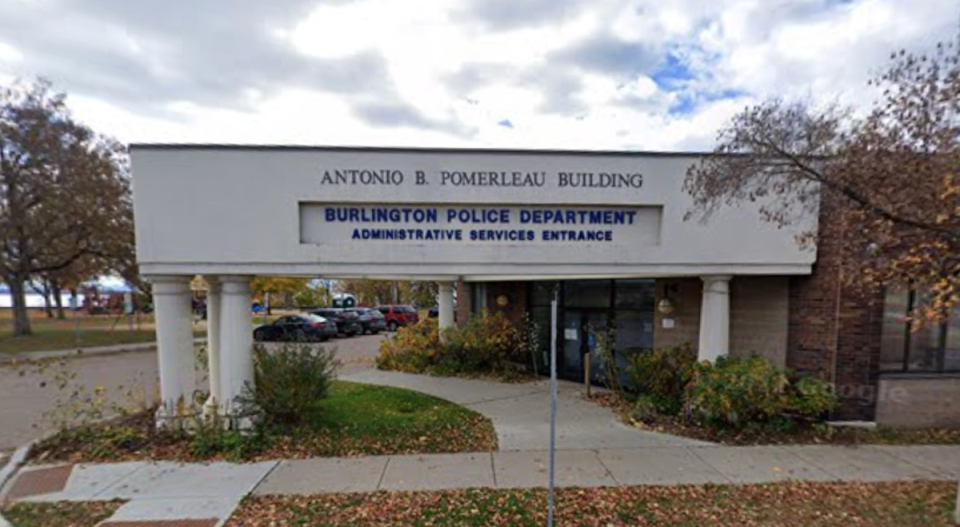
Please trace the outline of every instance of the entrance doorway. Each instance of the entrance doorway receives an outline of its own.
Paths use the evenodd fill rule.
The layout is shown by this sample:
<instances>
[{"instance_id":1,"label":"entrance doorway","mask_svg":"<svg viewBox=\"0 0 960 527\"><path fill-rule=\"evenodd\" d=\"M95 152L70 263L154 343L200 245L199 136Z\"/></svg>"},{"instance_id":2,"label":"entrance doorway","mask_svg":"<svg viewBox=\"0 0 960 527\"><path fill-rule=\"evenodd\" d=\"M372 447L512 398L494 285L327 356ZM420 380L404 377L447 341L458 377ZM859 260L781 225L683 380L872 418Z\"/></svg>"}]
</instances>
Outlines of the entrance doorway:
<instances>
[{"instance_id":1,"label":"entrance doorway","mask_svg":"<svg viewBox=\"0 0 960 527\"><path fill-rule=\"evenodd\" d=\"M627 355L654 348L653 334L655 295L655 281L651 279L628 280L584 280L557 282L531 282L528 294L530 316L540 329L541 364L549 364L550 304L556 287L559 294L557 339L558 359L558 376L569 380L580 381L584 379L585 358L587 351L591 352L591 381L598 384L603 378L601 359L596 352L596 340L591 333L606 333L612 337L614 357L623 372L627 363Z\"/></svg>"}]
</instances>

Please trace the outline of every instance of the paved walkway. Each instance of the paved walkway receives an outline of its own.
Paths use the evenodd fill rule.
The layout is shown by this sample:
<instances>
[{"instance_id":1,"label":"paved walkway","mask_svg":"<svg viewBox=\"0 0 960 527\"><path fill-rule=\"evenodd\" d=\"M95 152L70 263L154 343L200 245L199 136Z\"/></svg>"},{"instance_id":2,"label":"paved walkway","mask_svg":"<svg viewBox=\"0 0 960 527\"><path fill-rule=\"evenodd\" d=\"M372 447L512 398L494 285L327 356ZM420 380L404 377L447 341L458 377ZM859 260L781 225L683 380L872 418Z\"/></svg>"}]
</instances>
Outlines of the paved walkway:
<instances>
[{"instance_id":1,"label":"paved walkway","mask_svg":"<svg viewBox=\"0 0 960 527\"><path fill-rule=\"evenodd\" d=\"M498 436L500 451L539 451L549 446L549 381L542 381L520 384L505 384L486 381L438 377L373 370L366 370L340 377L346 380L411 389L449 400L478 412L491 419ZM562 381L558 387L557 449L590 450L672 446L703 446L711 443L641 430L622 424L612 411L584 398L582 384Z\"/></svg>"},{"instance_id":2,"label":"paved walkway","mask_svg":"<svg viewBox=\"0 0 960 527\"><path fill-rule=\"evenodd\" d=\"M547 486L547 452L513 451L509 452L309 459L249 464L187 464L139 462L32 467L20 473L6 492L6 499L13 501L54 502L129 499L106 524L123 521L202 520L211 526L222 525L245 495L306 495L339 492L407 491L470 488L534 488ZM620 449L564 450L557 452L556 484L565 487L588 487L695 484L745 484L787 481L849 481L960 480L960 446L886 447L799 446L777 447L670 446Z\"/></svg>"}]
</instances>

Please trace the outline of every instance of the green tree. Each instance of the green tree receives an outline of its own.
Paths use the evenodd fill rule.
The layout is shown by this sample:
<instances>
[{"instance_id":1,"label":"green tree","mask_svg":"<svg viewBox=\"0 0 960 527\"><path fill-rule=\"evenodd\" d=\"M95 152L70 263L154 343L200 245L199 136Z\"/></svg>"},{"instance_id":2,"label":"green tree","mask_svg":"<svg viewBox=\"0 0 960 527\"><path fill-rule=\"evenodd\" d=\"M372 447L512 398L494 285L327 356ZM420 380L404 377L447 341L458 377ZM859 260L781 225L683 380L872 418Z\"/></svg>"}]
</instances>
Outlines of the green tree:
<instances>
[{"instance_id":1,"label":"green tree","mask_svg":"<svg viewBox=\"0 0 960 527\"><path fill-rule=\"evenodd\" d=\"M304 294L309 288L310 279L306 278L262 277L256 277L251 280L250 287L254 295L265 301L266 294L270 294L270 301L267 306L268 310L268 314L272 312L272 307L275 305L289 306L294 304L294 298L298 295Z\"/></svg>"},{"instance_id":2,"label":"green tree","mask_svg":"<svg viewBox=\"0 0 960 527\"><path fill-rule=\"evenodd\" d=\"M52 92L50 83L40 80L29 86L18 83L0 89L0 278L10 287L14 310L14 335L27 335L32 332L25 301L25 284L33 279L64 271L87 257L110 268L122 254L133 252L132 204L127 156L124 147L114 140L96 133L73 118L67 108L65 94Z\"/></svg>"}]
</instances>

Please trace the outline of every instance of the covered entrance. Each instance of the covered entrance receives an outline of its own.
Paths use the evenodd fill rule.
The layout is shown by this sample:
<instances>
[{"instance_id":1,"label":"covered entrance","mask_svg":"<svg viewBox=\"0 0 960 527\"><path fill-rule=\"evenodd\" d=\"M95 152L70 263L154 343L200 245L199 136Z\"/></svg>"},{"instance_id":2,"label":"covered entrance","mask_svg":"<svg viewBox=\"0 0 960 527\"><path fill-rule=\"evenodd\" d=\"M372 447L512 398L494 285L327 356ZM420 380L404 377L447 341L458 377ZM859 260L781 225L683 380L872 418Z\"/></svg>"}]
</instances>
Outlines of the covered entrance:
<instances>
[{"instance_id":1,"label":"covered entrance","mask_svg":"<svg viewBox=\"0 0 960 527\"><path fill-rule=\"evenodd\" d=\"M730 280L810 274L816 250L798 248L794 232L761 221L757 204L718 211L709 223L686 222L683 217L692 202L681 186L687 169L700 159L698 155L650 153L229 146L213 145L131 145L138 260L142 274L152 282L155 301L163 407L159 419L174 416L193 393L193 338L191 329L189 279L201 274L209 284L210 411L230 413L233 402L253 380L249 279L256 275L439 281L439 321L442 328L454 324L453 284L528 284L511 292L510 308L544 320L554 284L560 284L562 372L570 378L582 377L583 353L592 346L585 328L609 326L617 333L617 352L663 345L656 333L670 328L654 311L659 280L670 278L695 281L696 298L687 303L690 320L679 326L696 340L701 358L712 359L731 350ZM481 301L461 298L461 310Z\"/></svg>"},{"instance_id":2,"label":"covered entrance","mask_svg":"<svg viewBox=\"0 0 960 527\"><path fill-rule=\"evenodd\" d=\"M622 367L625 354L654 348L655 279L621 279L616 280L582 280L535 282L529 283L529 310L532 319L538 326L547 329L540 332L540 349L549 350L550 305L555 290L559 293L558 316L559 320L558 337L558 372L561 377L571 380L584 380L584 357L588 351L595 351L596 341L590 336L590 332L604 332L612 336L615 343L614 355ZM592 365L591 370L595 378L601 374L600 363L596 353L591 353ZM547 364L548 357L544 354L542 363Z\"/></svg>"}]
</instances>

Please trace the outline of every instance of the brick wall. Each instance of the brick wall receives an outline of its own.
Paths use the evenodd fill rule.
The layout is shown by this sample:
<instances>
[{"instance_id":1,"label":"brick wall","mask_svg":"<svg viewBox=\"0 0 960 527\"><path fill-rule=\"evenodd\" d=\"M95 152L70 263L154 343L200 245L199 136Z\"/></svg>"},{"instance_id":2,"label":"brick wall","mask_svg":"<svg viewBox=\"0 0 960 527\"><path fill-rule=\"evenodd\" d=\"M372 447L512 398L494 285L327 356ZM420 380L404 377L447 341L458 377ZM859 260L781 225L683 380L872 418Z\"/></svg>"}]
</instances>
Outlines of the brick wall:
<instances>
[{"instance_id":1,"label":"brick wall","mask_svg":"<svg viewBox=\"0 0 960 527\"><path fill-rule=\"evenodd\" d=\"M527 309L527 286L526 282L492 282L487 284L487 303L489 311L503 313L510 321L517 325L521 324ZM498 305L497 299L502 295L508 299L508 304L502 307Z\"/></svg>"},{"instance_id":2,"label":"brick wall","mask_svg":"<svg viewBox=\"0 0 960 527\"><path fill-rule=\"evenodd\" d=\"M789 301L788 294L789 282L787 277L757 277L735 276L731 282L730 345L731 355L745 357L755 354L765 357L777 366L785 366L786 360ZM654 323L654 342L656 347L671 347L688 344L696 349L698 344L703 282L700 278L679 278L675 279L658 279L656 285L656 299L663 298L665 288L669 285L677 289L669 295L677 308L673 314L665 316L656 311ZM674 327L669 329L662 327L665 317L674 320Z\"/></svg>"},{"instance_id":3,"label":"brick wall","mask_svg":"<svg viewBox=\"0 0 960 527\"><path fill-rule=\"evenodd\" d=\"M811 276L791 277L789 291L789 320L787 366L798 371L815 374L834 383L842 401L835 418L873 420L875 413L874 398L865 395L876 391L879 364L882 317L882 292L878 289L867 291L844 284L841 274L841 264L846 241L841 222L837 221L837 208L831 199L825 195L821 208L817 259Z\"/></svg>"},{"instance_id":4,"label":"brick wall","mask_svg":"<svg viewBox=\"0 0 960 527\"><path fill-rule=\"evenodd\" d=\"M780 368L786 365L789 304L789 281L788 277L770 276L735 276L730 282L730 351L732 356L746 357L756 355L763 357Z\"/></svg>"},{"instance_id":5,"label":"brick wall","mask_svg":"<svg viewBox=\"0 0 960 527\"><path fill-rule=\"evenodd\" d=\"M655 310L654 321L654 346L658 348L674 347L688 344L696 348L698 343L703 284L699 278L678 278L676 279L658 279L655 284L656 296L657 301L664 297L664 292L667 287L676 288L669 295L675 307L674 313L665 316ZM663 327L663 319L672 319L675 327L668 329Z\"/></svg>"},{"instance_id":6,"label":"brick wall","mask_svg":"<svg viewBox=\"0 0 960 527\"><path fill-rule=\"evenodd\" d=\"M876 420L879 425L905 427L945 427L960 428L960 376L940 377L933 378L885 376L879 379L877 395Z\"/></svg>"},{"instance_id":7,"label":"brick wall","mask_svg":"<svg viewBox=\"0 0 960 527\"><path fill-rule=\"evenodd\" d=\"M473 287L472 283L461 281L457 281L456 297L455 322L461 326L467 322L471 314Z\"/></svg>"},{"instance_id":8,"label":"brick wall","mask_svg":"<svg viewBox=\"0 0 960 527\"><path fill-rule=\"evenodd\" d=\"M487 307L492 312L501 312L513 323L518 324L522 322L527 306L527 284L523 282L486 282L487 294ZM468 321L472 313L473 296L473 284L461 281L457 285L456 323L462 325ZM497 299L502 295L506 296L508 301L506 306L498 306Z\"/></svg>"}]
</instances>

